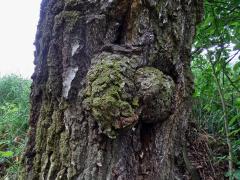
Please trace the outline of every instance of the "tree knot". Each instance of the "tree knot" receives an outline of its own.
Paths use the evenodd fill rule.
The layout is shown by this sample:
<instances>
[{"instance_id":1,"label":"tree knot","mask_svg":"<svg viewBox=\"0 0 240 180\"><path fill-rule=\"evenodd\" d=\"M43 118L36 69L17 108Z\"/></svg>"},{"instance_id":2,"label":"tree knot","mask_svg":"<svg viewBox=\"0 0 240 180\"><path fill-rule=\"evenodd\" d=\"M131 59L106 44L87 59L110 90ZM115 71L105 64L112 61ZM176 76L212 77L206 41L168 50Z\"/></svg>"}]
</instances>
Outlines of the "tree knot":
<instances>
[{"instance_id":1,"label":"tree knot","mask_svg":"<svg viewBox=\"0 0 240 180\"><path fill-rule=\"evenodd\" d=\"M147 67L139 68L140 61L138 56L128 57L124 55L114 54L104 52L94 58L93 59L92 66L87 75L87 86L85 90L83 104L85 108L90 114L90 116L96 120L101 128L104 134L111 138L116 138L117 134L122 130L134 126L139 121L146 123L155 123L166 119L170 113L171 101L174 89L174 83L170 77L165 75L158 69L151 67Z\"/></svg>"}]
</instances>

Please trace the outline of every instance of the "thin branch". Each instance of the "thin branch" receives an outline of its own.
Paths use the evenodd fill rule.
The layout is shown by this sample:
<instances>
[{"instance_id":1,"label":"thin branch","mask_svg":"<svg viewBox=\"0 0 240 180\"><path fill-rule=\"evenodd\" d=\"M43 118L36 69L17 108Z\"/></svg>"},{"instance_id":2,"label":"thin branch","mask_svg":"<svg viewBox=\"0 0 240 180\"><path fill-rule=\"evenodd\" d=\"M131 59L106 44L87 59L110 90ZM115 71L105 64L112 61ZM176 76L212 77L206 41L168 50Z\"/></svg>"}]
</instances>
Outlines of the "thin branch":
<instances>
[{"instance_id":1,"label":"thin branch","mask_svg":"<svg viewBox=\"0 0 240 180\"><path fill-rule=\"evenodd\" d=\"M233 56L228 59L225 65L226 65L233 60L240 51L239 49Z\"/></svg>"},{"instance_id":2,"label":"thin branch","mask_svg":"<svg viewBox=\"0 0 240 180\"><path fill-rule=\"evenodd\" d=\"M211 57L209 57L209 61L210 61L213 73L213 76L216 82L217 87L219 96L221 101L223 114L224 122L224 128L227 142L228 148L228 154L229 152L228 158L229 168L230 180L232 180L233 170L234 172L233 165L233 159L232 146L230 138L229 126L228 122L227 113L226 105L224 97L224 92L222 88L218 78L217 77L217 73L215 69L214 63L212 62Z\"/></svg>"}]
</instances>

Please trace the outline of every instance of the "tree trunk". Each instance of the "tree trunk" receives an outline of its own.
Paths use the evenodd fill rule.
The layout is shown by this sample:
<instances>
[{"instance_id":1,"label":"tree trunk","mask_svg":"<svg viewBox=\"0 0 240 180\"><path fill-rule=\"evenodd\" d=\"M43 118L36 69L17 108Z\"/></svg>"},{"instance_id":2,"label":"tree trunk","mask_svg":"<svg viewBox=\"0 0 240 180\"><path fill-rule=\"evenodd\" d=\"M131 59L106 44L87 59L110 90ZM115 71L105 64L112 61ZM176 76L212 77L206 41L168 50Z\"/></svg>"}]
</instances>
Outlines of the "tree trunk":
<instances>
[{"instance_id":1,"label":"tree trunk","mask_svg":"<svg viewBox=\"0 0 240 180\"><path fill-rule=\"evenodd\" d=\"M202 0L160 0L43 0L41 7L40 19L36 36L35 71L32 77L33 81L31 95L31 108L29 138L23 160L22 179L36 179L123 180L164 180L183 179L184 167L182 155L182 148L191 108L191 96L193 89L193 82L190 68L191 50L196 25L202 18Z\"/></svg>"}]
</instances>

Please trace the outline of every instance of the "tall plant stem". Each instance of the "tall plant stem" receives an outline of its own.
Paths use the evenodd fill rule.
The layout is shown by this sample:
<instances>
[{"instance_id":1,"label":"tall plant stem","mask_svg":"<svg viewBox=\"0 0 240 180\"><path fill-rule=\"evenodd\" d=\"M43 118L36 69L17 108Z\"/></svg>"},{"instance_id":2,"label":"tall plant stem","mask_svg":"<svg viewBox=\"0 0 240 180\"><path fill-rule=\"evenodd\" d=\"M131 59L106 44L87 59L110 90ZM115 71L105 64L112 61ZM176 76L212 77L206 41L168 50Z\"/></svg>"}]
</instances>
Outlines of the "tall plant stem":
<instances>
[{"instance_id":1,"label":"tall plant stem","mask_svg":"<svg viewBox=\"0 0 240 180\"><path fill-rule=\"evenodd\" d=\"M227 143L228 147L228 151L229 155L228 155L229 173L229 179L232 180L233 178L233 170L234 172L233 165L233 161L232 146L230 138L229 127L228 121L227 114L226 104L224 98L224 92L223 88L222 88L218 78L217 75L214 65L214 64L211 59L211 57L209 57L210 59L211 67L213 72L213 76L216 82L217 87L218 91L218 93L220 97L222 107L224 122L224 127L226 138Z\"/></svg>"}]
</instances>

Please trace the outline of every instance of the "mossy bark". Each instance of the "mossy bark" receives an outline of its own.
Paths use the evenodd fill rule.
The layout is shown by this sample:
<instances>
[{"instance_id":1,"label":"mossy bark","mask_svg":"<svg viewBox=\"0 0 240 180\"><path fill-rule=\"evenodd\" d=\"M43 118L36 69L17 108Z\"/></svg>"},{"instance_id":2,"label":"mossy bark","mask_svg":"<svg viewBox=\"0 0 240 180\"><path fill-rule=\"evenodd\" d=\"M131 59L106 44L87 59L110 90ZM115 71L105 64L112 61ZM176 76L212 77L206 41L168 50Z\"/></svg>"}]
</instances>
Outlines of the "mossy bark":
<instances>
[{"instance_id":1,"label":"mossy bark","mask_svg":"<svg viewBox=\"0 0 240 180\"><path fill-rule=\"evenodd\" d=\"M184 179L183 174L182 144L190 113L190 105L193 88L192 74L190 70L191 50L196 25L202 18L202 0L189 1L185 0L110 0L95 1L77 0L42 0L40 19L35 44L36 48L35 57L35 71L32 77L31 109L29 138L23 159L23 169L21 179L48 179L111 180L153 180L158 179L163 180Z\"/></svg>"}]
</instances>

